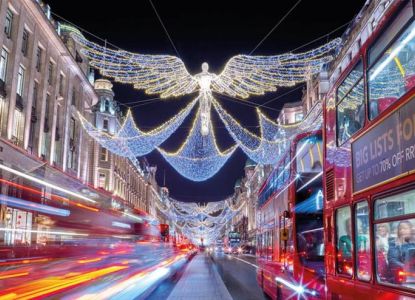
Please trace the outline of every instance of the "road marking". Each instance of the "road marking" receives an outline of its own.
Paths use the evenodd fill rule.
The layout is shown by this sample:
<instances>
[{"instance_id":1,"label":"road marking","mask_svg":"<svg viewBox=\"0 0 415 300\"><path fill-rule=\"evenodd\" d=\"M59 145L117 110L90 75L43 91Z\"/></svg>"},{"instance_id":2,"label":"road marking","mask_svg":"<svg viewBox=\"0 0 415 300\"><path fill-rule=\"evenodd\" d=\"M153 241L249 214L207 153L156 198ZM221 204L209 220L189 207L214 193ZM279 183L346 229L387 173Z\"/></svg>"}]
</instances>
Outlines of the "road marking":
<instances>
[{"instance_id":1,"label":"road marking","mask_svg":"<svg viewBox=\"0 0 415 300\"><path fill-rule=\"evenodd\" d=\"M235 256L232 256L228 254L226 255L230 258L233 258L241 261L252 266L257 269L258 267L258 266L254 264L244 260Z\"/></svg>"}]
</instances>

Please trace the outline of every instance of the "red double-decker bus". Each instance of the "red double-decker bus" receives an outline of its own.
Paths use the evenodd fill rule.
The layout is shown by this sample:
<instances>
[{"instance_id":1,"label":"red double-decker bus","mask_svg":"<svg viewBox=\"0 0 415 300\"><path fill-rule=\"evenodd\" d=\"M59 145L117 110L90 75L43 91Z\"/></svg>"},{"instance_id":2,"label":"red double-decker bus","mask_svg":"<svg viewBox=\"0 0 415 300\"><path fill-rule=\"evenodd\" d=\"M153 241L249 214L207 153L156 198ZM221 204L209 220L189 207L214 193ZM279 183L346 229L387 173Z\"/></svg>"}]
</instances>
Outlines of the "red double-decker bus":
<instances>
[{"instance_id":1,"label":"red double-decker bus","mask_svg":"<svg viewBox=\"0 0 415 300\"><path fill-rule=\"evenodd\" d=\"M324 201L325 261L328 299L415 299L415 74L415 29L414 6L412 1L387 1L388 8L365 43L361 46L357 43L358 49L327 95L324 107L325 126L323 136L325 142L324 157Z\"/></svg>"},{"instance_id":2,"label":"red double-decker bus","mask_svg":"<svg viewBox=\"0 0 415 300\"><path fill-rule=\"evenodd\" d=\"M293 297L304 296L310 299L320 299L325 287L324 273L323 202L322 179L322 157L323 149L321 131L297 135L293 140L290 145L261 188L258 198L259 204L258 212L257 257L258 264L257 279L259 284L263 291L274 299L289 299Z\"/></svg>"}]
</instances>

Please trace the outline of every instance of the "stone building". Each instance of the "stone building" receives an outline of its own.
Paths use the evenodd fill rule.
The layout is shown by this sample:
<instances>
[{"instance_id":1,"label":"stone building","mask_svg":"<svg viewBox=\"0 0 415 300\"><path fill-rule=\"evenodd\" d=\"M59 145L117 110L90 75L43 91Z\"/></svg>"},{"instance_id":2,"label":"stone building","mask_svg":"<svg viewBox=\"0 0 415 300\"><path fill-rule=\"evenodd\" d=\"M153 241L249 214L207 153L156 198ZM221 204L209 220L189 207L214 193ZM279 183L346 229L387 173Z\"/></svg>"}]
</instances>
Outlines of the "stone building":
<instances>
[{"instance_id":1,"label":"stone building","mask_svg":"<svg viewBox=\"0 0 415 300\"><path fill-rule=\"evenodd\" d=\"M129 207L137 209L155 216L149 203L153 192L150 186L158 184L152 179L155 175L155 171L151 169L147 162L141 163L137 160L118 156L110 152L95 141L91 141L90 160L92 166L89 180L95 188L101 189L112 193L111 206L118 209L125 207ZM92 107L93 122L96 128L110 135L114 134L119 130L122 119L122 114L118 104L114 99L114 95L111 82L104 79L97 79L94 85L99 101Z\"/></svg>"},{"instance_id":2,"label":"stone building","mask_svg":"<svg viewBox=\"0 0 415 300\"><path fill-rule=\"evenodd\" d=\"M144 161L132 161L112 155L96 145L83 129L78 114L109 131L115 131L119 123L119 112L113 100L113 94L108 81L100 80L95 81L88 61L70 35L74 31L80 34L75 28L55 21L51 16L51 8L40 1L26 0L0 0L0 9L0 63L0 190L1 194L27 201L64 206L66 203L58 203L51 198L57 195L63 195L68 199L77 201L81 205L94 203L100 207L123 209L133 212L138 209L156 217L152 202L159 189L154 179L156 169ZM3 239L7 244L24 243L33 243L39 241L39 235L31 232L37 228L47 228L47 216L2 202L0 209L0 224L13 234L0 234L0 243ZM14 234L18 230L25 233Z\"/></svg>"}]
</instances>

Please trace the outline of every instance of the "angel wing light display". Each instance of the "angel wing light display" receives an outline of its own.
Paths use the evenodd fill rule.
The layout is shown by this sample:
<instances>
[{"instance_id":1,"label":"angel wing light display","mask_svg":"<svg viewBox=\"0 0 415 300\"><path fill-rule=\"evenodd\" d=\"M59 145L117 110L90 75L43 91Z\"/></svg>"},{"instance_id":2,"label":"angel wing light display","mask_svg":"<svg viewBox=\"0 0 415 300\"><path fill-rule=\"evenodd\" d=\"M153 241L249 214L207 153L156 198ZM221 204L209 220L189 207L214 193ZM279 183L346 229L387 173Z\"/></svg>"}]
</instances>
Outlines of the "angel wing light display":
<instances>
[{"instance_id":1,"label":"angel wing light display","mask_svg":"<svg viewBox=\"0 0 415 300\"><path fill-rule=\"evenodd\" d=\"M258 117L261 128L261 137L247 131L221 107L214 97L214 93L241 99L245 99L252 95L262 95L268 92L274 92L281 86L288 87L304 81L321 70L321 67L332 59L330 52L340 44L340 39L336 39L313 50L297 54L291 53L272 56L261 56L239 55L233 57L229 60L220 74L209 73L209 66L206 62L202 64L202 72L191 76L180 58L169 55L147 55L111 49L92 42L79 34L73 33L73 38L83 47L82 52L88 57L91 65L99 70L102 75L113 78L117 82L132 84L136 89L143 90L148 94L158 94L162 98L176 97L197 92L195 99L199 104L197 115L198 133L192 131L184 145L193 145L195 140L201 140L204 145L211 146L214 139L211 121L211 107L215 109L234 140L250 158L259 163L272 163L278 159L278 153L285 144L284 128L266 118L264 114L258 110ZM168 162L180 173L190 179L198 181L207 179L214 175L233 152L234 148L224 153L220 152L216 145L209 150L191 154L192 147L186 146L183 151L169 153L158 148ZM131 129L128 135L115 135L110 139L102 137L84 121L84 128L106 148L112 149L116 143L120 143L119 149L129 148L134 155L140 156L159 146L165 139L152 139L152 135L147 133L144 145L134 141L139 140ZM166 131L170 134L178 127L174 120ZM191 110L186 110L176 119L181 122ZM195 161L196 156L198 164L188 164ZM162 135L167 138L169 135Z\"/></svg>"}]
</instances>

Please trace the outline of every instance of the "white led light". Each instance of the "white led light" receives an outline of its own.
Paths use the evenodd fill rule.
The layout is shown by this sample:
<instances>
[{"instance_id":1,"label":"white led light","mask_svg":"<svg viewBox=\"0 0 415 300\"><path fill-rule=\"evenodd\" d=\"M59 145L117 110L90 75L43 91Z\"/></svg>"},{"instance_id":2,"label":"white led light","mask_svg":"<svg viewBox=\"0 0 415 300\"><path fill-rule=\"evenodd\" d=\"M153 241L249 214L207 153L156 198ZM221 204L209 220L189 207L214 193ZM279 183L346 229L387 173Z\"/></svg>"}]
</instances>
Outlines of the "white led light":
<instances>
[{"instance_id":1,"label":"white led light","mask_svg":"<svg viewBox=\"0 0 415 300\"><path fill-rule=\"evenodd\" d=\"M181 59L170 55L144 55L121 50L115 50L93 43L77 32L73 32L72 36L83 48L82 52L89 58L90 64L98 69L105 76L112 77L115 81L131 84L137 89L141 89L150 94L160 94L162 98L181 96L195 92L200 93L191 104L163 125L149 132L144 132L136 127L130 111L118 134L112 136L102 133L80 116L82 124L86 131L104 147L118 155L129 157L142 156L157 148L166 160L183 176L194 181L201 181L209 179L220 170L238 146L254 161L264 164L272 164L277 162L289 143L291 138L297 134L321 125L321 110L315 109L309 118L298 124L286 126L277 124L268 118L261 112L257 110L261 133L259 137L246 130L220 106L213 96L213 92L239 98L247 98L251 95L261 95L269 91L274 92L280 86L291 86L307 80L310 76L319 72L324 64L333 58L328 54L342 42L337 39L307 52L295 54L291 53L269 56L236 55L229 60L220 74L209 73L209 64L202 63L202 72L195 75L190 75ZM176 152L167 152L159 147L182 123L190 112L195 102L199 102L199 110L187 139ZM237 144L222 152L217 147L211 121L211 104L213 104L226 128Z\"/></svg>"}]
</instances>

